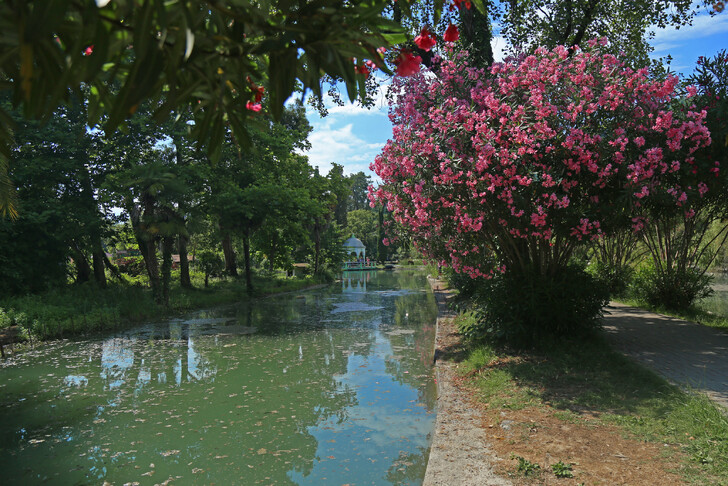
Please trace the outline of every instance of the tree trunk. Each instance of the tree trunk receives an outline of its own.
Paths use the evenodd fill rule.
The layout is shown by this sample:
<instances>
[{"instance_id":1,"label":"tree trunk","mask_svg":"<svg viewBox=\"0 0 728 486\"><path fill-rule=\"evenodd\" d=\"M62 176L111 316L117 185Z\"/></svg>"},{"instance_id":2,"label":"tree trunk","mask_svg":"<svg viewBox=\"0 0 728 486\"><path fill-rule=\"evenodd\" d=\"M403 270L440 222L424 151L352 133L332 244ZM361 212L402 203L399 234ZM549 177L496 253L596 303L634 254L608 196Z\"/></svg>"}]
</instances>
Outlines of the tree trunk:
<instances>
[{"instance_id":1,"label":"tree trunk","mask_svg":"<svg viewBox=\"0 0 728 486\"><path fill-rule=\"evenodd\" d=\"M251 268L250 255L250 229L245 229L243 236L244 262L245 277L247 290L249 293L253 291L252 280Z\"/></svg>"},{"instance_id":2,"label":"tree trunk","mask_svg":"<svg viewBox=\"0 0 728 486\"><path fill-rule=\"evenodd\" d=\"M278 240L277 236L274 231L270 247L270 251L268 256L269 260L269 270L272 275L274 268L274 261L277 254L277 240Z\"/></svg>"},{"instance_id":3,"label":"tree trunk","mask_svg":"<svg viewBox=\"0 0 728 486\"><path fill-rule=\"evenodd\" d=\"M180 260L180 285L184 288L190 289L192 286L190 278L189 269L188 253L187 244L188 243L187 238L183 236L179 236L178 241L179 252Z\"/></svg>"},{"instance_id":4,"label":"tree trunk","mask_svg":"<svg viewBox=\"0 0 728 486\"><path fill-rule=\"evenodd\" d=\"M107 286L105 270L105 265L104 261L106 257L105 253L102 248L100 238L94 246L94 250L92 255L93 261L93 267L94 277L96 282L99 287L104 288Z\"/></svg>"},{"instance_id":5,"label":"tree trunk","mask_svg":"<svg viewBox=\"0 0 728 486\"><path fill-rule=\"evenodd\" d=\"M319 270L320 249L321 245L321 229L319 224L315 222L314 229L314 242L315 246L314 263L314 269L313 274L318 276Z\"/></svg>"},{"instance_id":6,"label":"tree trunk","mask_svg":"<svg viewBox=\"0 0 728 486\"><path fill-rule=\"evenodd\" d=\"M145 241L140 244L140 249L143 245L145 249L142 252L147 270L154 299L156 303L161 304L162 300L161 286L159 274L159 265L157 259L157 252L156 245L154 240L148 240L150 241Z\"/></svg>"},{"instance_id":7,"label":"tree trunk","mask_svg":"<svg viewBox=\"0 0 728 486\"><path fill-rule=\"evenodd\" d=\"M161 297L159 277L159 268L157 260L156 246L154 239L149 235L145 234L145 231L141 224L141 209L137 206L133 206L129 211L132 226L137 244L143 257L149 280L155 302L160 303Z\"/></svg>"},{"instance_id":8,"label":"tree trunk","mask_svg":"<svg viewBox=\"0 0 728 486\"><path fill-rule=\"evenodd\" d=\"M231 276L238 276L237 269L235 253L232 245L231 236L227 233L222 240L222 245L224 254L225 262L225 269L227 274Z\"/></svg>"},{"instance_id":9,"label":"tree trunk","mask_svg":"<svg viewBox=\"0 0 728 486\"><path fill-rule=\"evenodd\" d=\"M171 279L172 258L172 254L174 242L174 237L164 237L163 240L162 276L161 280L162 288L162 304L167 307L169 306L169 295Z\"/></svg>"},{"instance_id":10,"label":"tree trunk","mask_svg":"<svg viewBox=\"0 0 728 486\"><path fill-rule=\"evenodd\" d=\"M76 266L76 283L82 283L86 282L90 280L91 272L91 268L89 264L88 260L84 254L75 242L73 244L74 262Z\"/></svg>"}]
</instances>

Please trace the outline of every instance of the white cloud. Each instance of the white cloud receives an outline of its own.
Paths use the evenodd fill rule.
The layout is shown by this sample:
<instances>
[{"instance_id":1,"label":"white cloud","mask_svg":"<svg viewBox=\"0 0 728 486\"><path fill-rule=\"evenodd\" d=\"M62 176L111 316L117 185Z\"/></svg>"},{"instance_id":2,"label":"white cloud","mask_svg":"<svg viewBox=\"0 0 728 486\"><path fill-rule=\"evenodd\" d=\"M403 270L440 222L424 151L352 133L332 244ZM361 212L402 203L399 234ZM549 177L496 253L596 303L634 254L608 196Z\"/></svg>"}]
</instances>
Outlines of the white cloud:
<instances>
[{"instance_id":1,"label":"white cloud","mask_svg":"<svg viewBox=\"0 0 728 486\"><path fill-rule=\"evenodd\" d=\"M674 27L658 28L654 29L655 35L651 43L655 49L655 52L663 52L680 46L687 42L692 43L699 39L715 35L725 35L728 44L728 15L719 14L712 17L707 14L701 14L696 17L691 26L686 26L676 29Z\"/></svg>"},{"instance_id":2,"label":"white cloud","mask_svg":"<svg viewBox=\"0 0 728 486\"><path fill-rule=\"evenodd\" d=\"M334 120L326 119L318 126L314 125L314 130L308 138L312 148L304 154L308 156L310 166L318 166L322 173L326 173L330 170L332 161L344 165L346 174L361 171L369 172L368 167L382 148L385 143L369 143L354 133L354 123L348 123L342 126Z\"/></svg>"},{"instance_id":3,"label":"white cloud","mask_svg":"<svg viewBox=\"0 0 728 486\"><path fill-rule=\"evenodd\" d=\"M495 62L502 62L506 54L508 46L507 42L503 36L493 36L491 40L491 45Z\"/></svg>"}]
</instances>

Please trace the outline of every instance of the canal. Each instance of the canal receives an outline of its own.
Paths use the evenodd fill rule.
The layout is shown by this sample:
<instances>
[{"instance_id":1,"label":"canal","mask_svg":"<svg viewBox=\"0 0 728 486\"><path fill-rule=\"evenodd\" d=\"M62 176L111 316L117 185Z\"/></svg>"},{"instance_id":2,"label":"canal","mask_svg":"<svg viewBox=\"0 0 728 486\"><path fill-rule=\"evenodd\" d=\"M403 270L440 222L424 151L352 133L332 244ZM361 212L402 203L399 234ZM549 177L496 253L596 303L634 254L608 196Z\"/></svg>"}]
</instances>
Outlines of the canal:
<instances>
[{"instance_id":1,"label":"canal","mask_svg":"<svg viewBox=\"0 0 728 486\"><path fill-rule=\"evenodd\" d=\"M437 308L423 273L413 270L346 273L343 281L325 288L266 298L248 303L198 312L162 322L150 323L101 339L51 342L0 364L0 466L4 484L304 484L319 485L420 484L424 476L435 419L436 385L433 377L432 358Z\"/></svg>"}]
</instances>

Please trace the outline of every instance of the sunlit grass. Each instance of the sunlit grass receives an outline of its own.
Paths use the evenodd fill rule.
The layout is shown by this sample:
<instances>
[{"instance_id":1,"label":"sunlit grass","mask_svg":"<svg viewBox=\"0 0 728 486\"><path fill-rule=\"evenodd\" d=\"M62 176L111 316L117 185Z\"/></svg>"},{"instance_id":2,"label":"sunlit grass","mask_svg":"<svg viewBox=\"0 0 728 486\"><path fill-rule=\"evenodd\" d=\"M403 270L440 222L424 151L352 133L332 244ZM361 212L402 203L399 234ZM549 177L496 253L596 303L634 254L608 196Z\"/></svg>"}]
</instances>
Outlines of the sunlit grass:
<instances>
[{"instance_id":1,"label":"sunlit grass","mask_svg":"<svg viewBox=\"0 0 728 486\"><path fill-rule=\"evenodd\" d=\"M718 484L728 484L728 416L710 400L701 394L683 391L649 370L613 350L601 336L597 335L587 341L573 341L567 340L539 352L518 352L489 345L473 344L459 368L477 390L478 400L489 404L490 409L516 409L530 406L547 407L560 419L571 422L586 412L595 422L617 425L629 436L641 440L677 445L689 457L682 472L687 480L699 483L708 477L715 478Z\"/></svg>"},{"instance_id":2,"label":"sunlit grass","mask_svg":"<svg viewBox=\"0 0 728 486\"><path fill-rule=\"evenodd\" d=\"M106 289L102 289L93 284L71 285L37 294L0 299L0 328L15 324L32 333L34 339L48 339L83 333L106 331L121 328L140 321L161 317L189 310L236 302L273 293L292 291L315 285L316 281L312 278L289 278L278 275L264 277L256 275L253 281L253 292L249 292L243 279L212 279L208 287L204 288L204 276L193 272L191 278L194 288L186 289L179 285L178 271L174 273L170 292L169 307L164 307L156 304L144 278L128 279L122 282L110 280Z\"/></svg>"}]
</instances>

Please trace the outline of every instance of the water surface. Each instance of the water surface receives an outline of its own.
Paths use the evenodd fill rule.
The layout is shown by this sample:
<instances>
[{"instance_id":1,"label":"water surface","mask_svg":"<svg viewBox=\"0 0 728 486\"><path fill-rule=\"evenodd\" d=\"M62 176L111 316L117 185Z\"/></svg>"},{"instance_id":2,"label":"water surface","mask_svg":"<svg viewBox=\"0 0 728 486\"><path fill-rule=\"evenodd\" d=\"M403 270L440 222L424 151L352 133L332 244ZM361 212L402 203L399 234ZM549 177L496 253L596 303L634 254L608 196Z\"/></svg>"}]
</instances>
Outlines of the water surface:
<instances>
[{"instance_id":1,"label":"water surface","mask_svg":"<svg viewBox=\"0 0 728 486\"><path fill-rule=\"evenodd\" d=\"M125 484L317 484L420 484L424 474L434 422L435 385L431 368L436 306L422 274L412 271L389 272L350 272L342 282L327 288L279 296L249 303L196 313L180 318L146 325L99 340L53 342L7 361L0 368L0 465L4 484Z\"/></svg>"}]
</instances>

